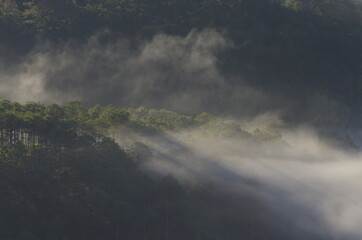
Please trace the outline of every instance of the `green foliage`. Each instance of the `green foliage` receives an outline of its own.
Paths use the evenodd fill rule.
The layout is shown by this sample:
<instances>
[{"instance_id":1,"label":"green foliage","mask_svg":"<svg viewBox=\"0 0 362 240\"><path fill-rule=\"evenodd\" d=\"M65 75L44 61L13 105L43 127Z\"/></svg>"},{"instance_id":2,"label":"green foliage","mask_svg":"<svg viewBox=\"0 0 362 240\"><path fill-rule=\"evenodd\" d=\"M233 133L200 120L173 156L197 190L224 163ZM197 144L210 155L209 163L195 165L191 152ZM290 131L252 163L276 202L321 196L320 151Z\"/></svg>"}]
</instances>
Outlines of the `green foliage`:
<instances>
[{"instance_id":1,"label":"green foliage","mask_svg":"<svg viewBox=\"0 0 362 240\"><path fill-rule=\"evenodd\" d=\"M18 7L15 1L11 0L5 0L3 1L2 2L2 6L0 9L0 14L1 18L5 19L6 18L10 20L11 19L17 20L18 22L21 17L21 12Z\"/></svg>"},{"instance_id":2,"label":"green foliage","mask_svg":"<svg viewBox=\"0 0 362 240\"><path fill-rule=\"evenodd\" d=\"M288 1L284 3L283 2L283 6L284 6L291 9L298 11L302 10L302 4L298 1Z\"/></svg>"},{"instance_id":3,"label":"green foliage","mask_svg":"<svg viewBox=\"0 0 362 240\"><path fill-rule=\"evenodd\" d=\"M126 150L129 155L133 158L135 162L140 163L141 163L148 160L152 157L152 153L149 147L144 144L140 142L136 142L132 144L131 144L127 150Z\"/></svg>"},{"instance_id":4,"label":"green foliage","mask_svg":"<svg viewBox=\"0 0 362 240\"><path fill-rule=\"evenodd\" d=\"M140 126L161 131L180 131L184 130L193 131L197 134L201 133L210 137L227 138L240 137L246 139L253 139L260 141L280 140L282 136L279 130L283 128L286 124L281 120L268 121L259 128L255 129L249 132L243 128L249 124L244 122L240 122L233 120L224 119L205 112L199 114L194 117L178 114L174 112L163 110L147 109L143 107L135 109L129 109L130 117L130 123L134 126ZM140 156L146 154L147 150L146 151L147 146L145 146L141 143L136 143L129 148L132 154L141 158Z\"/></svg>"},{"instance_id":5,"label":"green foliage","mask_svg":"<svg viewBox=\"0 0 362 240\"><path fill-rule=\"evenodd\" d=\"M194 122L195 120L196 124L201 125L206 124L210 122L218 120L217 117L211 114L204 112L199 114L195 117Z\"/></svg>"},{"instance_id":6,"label":"green foliage","mask_svg":"<svg viewBox=\"0 0 362 240\"><path fill-rule=\"evenodd\" d=\"M128 120L129 116L129 113L126 111L118 108L114 106L111 105L104 108L103 108L98 117L97 121L102 125L106 127L114 126L115 125L119 125L124 123Z\"/></svg>"},{"instance_id":7,"label":"green foliage","mask_svg":"<svg viewBox=\"0 0 362 240\"><path fill-rule=\"evenodd\" d=\"M237 137L235 136L244 137L248 137L250 134L242 129L241 128L240 123L232 120L215 119L206 123L206 124L201 126L201 130L205 133L210 136L223 137Z\"/></svg>"},{"instance_id":8,"label":"green foliage","mask_svg":"<svg viewBox=\"0 0 362 240\"><path fill-rule=\"evenodd\" d=\"M50 149L58 149L67 147L79 140L89 143L94 142L93 138L114 137L118 126L135 127L157 131L165 132L170 131L195 131L211 137L227 138L234 137L250 138L254 136L256 139L265 140L280 139L281 135L278 131L284 124L280 121L275 121L267 123L259 129L254 130L251 134L242 128L245 123L224 119L205 112L193 117L162 109L161 110L140 108L124 110L111 105L103 107L99 105L89 108L77 101L62 105L53 104L47 105L34 102L29 102L22 105L18 103L5 100L0 100L0 146L4 147L19 143L23 144L30 149L40 146ZM141 162L151 157L151 152L146 145L139 143L134 143L128 150L129 154L134 157L135 161Z\"/></svg>"},{"instance_id":9,"label":"green foliage","mask_svg":"<svg viewBox=\"0 0 362 240\"><path fill-rule=\"evenodd\" d=\"M233 120L226 120L205 112L202 113L197 115L194 119L194 123L201 131L207 135L215 137L243 137L247 138L251 135L240 126L243 124Z\"/></svg>"},{"instance_id":10,"label":"green foliage","mask_svg":"<svg viewBox=\"0 0 362 240\"><path fill-rule=\"evenodd\" d=\"M192 122L192 117L183 115L170 111L162 109L161 110L151 109L146 109L141 107L136 109L129 109L130 115L130 120L144 126L160 130L175 130L191 126Z\"/></svg>"},{"instance_id":11,"label":"green foliage","mask_svg":"<svg viewBox=\"0 0 362 240\"><path fill-rule=\"evenodd\" d=\"M50 148L58 149L69 145L78 138L87 138L87 136L99 137L103 134L108 135L108 129L113 126L117 126L125 123L128 119L128 112L112 106L101 107L97 106L89 109L79 102L71 102L62 106L56 104L46 105L34 102L28 102L23 105L5 100L0 100L0 143L1 147L13 144L20 143L25 145L30 148L38 145ZM97 115L95 109L98 109Z\"/></svg>"},{"instance_id":12,"label":"green foliage","mask_svg":"<svg viewBox=\"0 0 362 240\"><path fill-rule=\"evenodd\" d=\"M89 108L78 102L73 102L63 105L47 105L31 102L23 104L0 100L0 213L0 238L6 240L44 239L75 240L82 239L93 240L102 239L109 240L121 238L130 240L143 239L161 239L168 237L175 240L226 239L246 239L250 237L250 229L258 228L264 230L258 235L258 239L280 239L285 236L285 232L280 233L281 226L273 228L276 221L265 214L266 210L250 195L250 185L244 185L248 196L242 196L243 191L236 195L212 188L208 182L189 187L181 185L173 175L148 177L139 170L140 163L152 157L151 149L142 143L136 142L124 151L109 135L108 128L124 123L124 128L138 126L166 131L197 129L214 137L230 137L241 136L260 141L280 140L279 129L283 127L283 121L272 121L254 131L252 135L242 130L239 122L223 119L207 113L201 113L194 118L169 111L142 108L125 110L112 106L103 107L99 105ZM351 144L350 139L346 138L336 140ZM238 187L244 187L241 181Z\"/></svg>"},{"instance_id":13,"label":"green foliage","mask_svg":"<svg viewBox=\"0 0 362 240\"><path fill-rule=\"evenodd\" d=\"M73 1L69 0L35 0L31 1L26 1L23 3L25 7L23 14L24 24L33 27L37 32L52 33L66 32L74 25L74 21L78 20L76 14L79 13L76 8Z\"/></svg>"},{"instance_id":14,"label":"green foliage","mask_svg":"<svg viewBox=\"0 0 362 240\"><path fill-rule=\"evenodd\" d=\"M0 183L0 233L1 239L17 240L30 239L116 239L120 234L130 240L148 236L158 240L163 237L164 201L166 196L169 202L168 210L172 211L173 236L177 239L182 239L178 232L183 231L173 223L177 221L183 221L183 216L174 214L186 207L176 203L181 200L179 193L181 188L176 179L162 181L157 185L138 170L134 161L108 136L100 133L98 129L126 123L129 113L113 106L87 108L79 102L74 102L61 106L55 104L47 105L31 102L22 105L1 99L0 104L0 173L2 181ZM142 149L143 158L149 149L136 146L133 153L139 155ZM151 228L145 226L144 219L153 224ZM146 205L148 210L143 210Z\"/></svg>"},{"instance_id":15,"label":"green foliage","mask_svg":"<svg viewBox=\"0 0 362 240\"><path fill-rule=\"evenodd\" d=\"M259 128L254 129L252 133L253 136L258 140L265 141L269 141L280 140L282 137L281 133L278 131L282 128L284 124L284 122L280 120L275 120L277 121L272 121L268 122Z\"/></svg>"}]
</instances>

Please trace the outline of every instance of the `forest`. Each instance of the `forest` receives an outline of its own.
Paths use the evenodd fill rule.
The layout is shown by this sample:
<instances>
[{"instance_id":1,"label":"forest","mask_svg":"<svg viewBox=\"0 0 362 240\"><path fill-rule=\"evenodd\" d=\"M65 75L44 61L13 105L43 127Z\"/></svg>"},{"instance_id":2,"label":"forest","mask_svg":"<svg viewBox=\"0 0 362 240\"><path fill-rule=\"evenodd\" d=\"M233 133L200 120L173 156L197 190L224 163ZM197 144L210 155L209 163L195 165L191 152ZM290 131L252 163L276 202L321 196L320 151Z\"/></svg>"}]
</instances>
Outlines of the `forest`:
<instances>
[{"instance_id":1,"label":"forest","mask_svg":"<svg viewBox=\"0 0 362 240\"><path fill-rule=\"evenodd\" d=\"M357 240L362 239L360 205L362 193L359 189L361 163L362 63L362 2L357 0L42 0L0 0L0 239L5 240L186 240L292 240Z\"/></svg>"},{"instance_id":2,"label":"forest","mask_svg":"<svg viewBox=\"0 0 362 240\"><path fill-rule=\"evenodd\" d=\"M241 138L258 145L275 143L284 145L279 131L284 123L279 120L269 122L251 132L241 129L248 124L217 117L208 113L202 113L195 116L185 116L171 111L141 108L135 109L121 109L111 105L87 107L78 102L73 102L63 105L52 104L46 105L35 102L20 103L1 100L0 104L1 124L1 143L0 162L1 166L0 231L1 239L17 240L34 239L173 239L248 239L252 236L256 236L260 239L270 239L270 234L275 239L296 239L322 237L308 233L301 233L298 227L289 224L290 230L281 230L287 223L280 217L276 222L257 197L249 192L250 185L258 189L258 184L245 182L241 194L236 196L227 190L222 190L209 180L200 178L181 183L173 176L165 173L151 174L142 170L142 165L150 161L153 154L151 147L138 141L123 145L117 142L117 136L126 140L130 137L124 133L124 128L147 135L161 135L169 131L182 131L186 129L201 130L202 135L208 138L225 139ZM356 148L349 139L321 135L321 139L332 141L338 146L351 150ZM263 232L253 232L260 227Z\"/></svg>"}]
</instances>

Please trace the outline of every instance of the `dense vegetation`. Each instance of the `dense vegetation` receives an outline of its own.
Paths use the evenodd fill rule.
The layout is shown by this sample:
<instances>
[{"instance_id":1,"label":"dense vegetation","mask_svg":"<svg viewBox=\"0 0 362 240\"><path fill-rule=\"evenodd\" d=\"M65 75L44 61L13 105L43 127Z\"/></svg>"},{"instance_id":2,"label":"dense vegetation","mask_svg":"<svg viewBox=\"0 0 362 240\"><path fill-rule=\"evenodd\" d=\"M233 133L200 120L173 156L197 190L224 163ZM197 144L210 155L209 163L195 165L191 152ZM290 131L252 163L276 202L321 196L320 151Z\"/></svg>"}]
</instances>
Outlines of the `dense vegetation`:
<instances>
[{"instance_id":1,"label":"dense vegetation","mask_svg":"<svg viewBox=\"0 0 362 240\"><path fill-rule=\"evenodd\" d=\"M137 108L122 109L112 105L87 107L77 101L62 105L31 102L21 104L1 99L0 104L0 240L18 240L147 239L151 240L166 239L214 240L221 239L332 239L327 236L315 236L293 230L293 223L282 218L274 219L247 189L249 183L245 183L245 195L237 196L200 182L183 187L173 176L147 176L138 166L152 154L145 144L137 142L123 149L117 144L115 139L128 137L116 135L121 127L148 134L161 134L168 131L192 130L214 138L244 138L256 144L281 140L280 128L286 123L278 120L256 127L232 119L225 119L206 112L191 116L164 110ZM0 0L0 63L6 67L20 60L45 40L59 43L65 41L81 43L99 31L109 29L111 34L104 39L105 44L123 38L137 41L151 38L158 32L184 36L193 29L214 28L224 33L233 42L234 48L219 54L218 66L232 86L239 89L246 84L281 97L288 107L287 124L297 120L312 120L319 123L359 123L362 103L361 64L362 50L361 9L359 3L347 0L143 0ZM349 149L356 148L349 137L332 136L324 133L320 137Z\"/></svg>"},{"instance_id":2,"label":"dense vegetation","mask_svg":"<svg viewBox=\"0 0 362 240\"><path fill-rule=\"evenodd\" d=\"M243 127L247 127L247 123L224 119L205 112L192 117L165 110L147 109L142 107L135 109L121 109L111 105L103 107L98 105L89 108L77 101L62 105L53 104L47 105L35 102L28 102L22 105L16 102L11 102L7 100L0 100L0 144L3 149L10 145L19 144L23 145L29 149L40 146L57 151L61 151L79 141L94 141L101 139L105 136L113 137L117 130L117 126L123 125L132 128L137 128L147 131L180 131L190 129L198 129L207 135L219 137L248 136L256 136L264 134L266 138L281 137L277 131L278 127L283 126L283 122L279 120L269 122L260 128L254 129L249 133Z\"/></svg>"},{"instance_id":3,"label":"dense vegetation","mask_svg":"<svg viewBox=\"0 0 362 240\"><path fill-rule=\"evenodd\" d=\"M121 37L136 39L148 38L159 32L181 35L185 35L192 29L214 28L225 32L234 43L234 49L221 55L219 65L224 73L230 75L243 75L242 80L235 80L236 86L242 81L257 88L272 92L286 98L290 106L288 117L292 120L313 118L322 109L329 108L348 119L358 117L361 110L359 106L362 101L360 80L362 73L360 61L362 51L360 43L362 39L360 6L358 2L347 0L296 0L292 1L276 0L229 0L225 1L207 0L188 1L176 0L145 1L141 0L100 1L86 0L79 1L47 0L2 0L0 12L0 38L3 48L3 58L8 59L17 52L23 54L30 50L39 39L51 39L55 41L72 40L82 41L101 29L108 28L115 35L104 41L112 41ZM335 102L340 103L336 108Z\"/></svg>"},{"instance_id":4,"label":"dense vegetation","mask_svg":"<svg viewBox=\"0 0 362 240\"><path fill-rule=\"evenodd\" d=\"M145 144L136 142L122 150L112 138L119 128L127 128L146 134L159 134L169 131L193 130L211 138L239 138L248 139L256 144L281 140L281 135L277 130L284 125L281 121L272 121L248 133L246 123L223 119L208 113L202 113L192 117L165 110L139 108L135 109L120 109L111 105L103 107L98 105L89 108L76 101L63 105L29 102L24 104L0 100L0 143L0 192L0 237L5 240L86 239L237 239L258 235L258 239L283 239L280 237L297 237L292 223L288 231L281 230L281 226L289 225L281 217L275 223L273 216L266 213L264 207L248 189L249 183L245 182L245 192L239 197L201 181L181 186L175 178L169 175L149 177L140 171L138 165L147 160L152 154ZM350 147L354 145L347 140L329 137L329 140ZM313 237L304 232L302 236ZM255 232L259 227L263 232Z\"/></svg>"},{"instance_id":5,"label":"dense vegetation","mask_svg":"<svg viewBox=\"0 0 362 240\"><path fill-rule=\"evenodd\" d=\"M0 171L1 180L0 187L0 238L6 240L81 239L237 239L255 234L262 239L269 239L269 235L282 236L283 232L278 233L278 225L267 217L258 217L263 210L261 205L245 192L245 196L225 198L229 193L205 186L201 183L186 187L181 186L176 179L169 175L150 178L140 171L134 160L130 157L141 153L139 148L127 154L110 138L118 125L155 131L177 130L204 125L207 134L232 137L226 129L230 123L207 113L203 113L193 118L164 110L148 110L143 108L124 110L111 106L102 107L98 105L88 108L76 101L63 105L47 105L31 102L22 105L18 103L1 100L0 105L1 122ZM253 233L254 229L260 227L264 229L262 233ZM231 129L235 130L236 121Z\"/></svg>"}]
</instances>

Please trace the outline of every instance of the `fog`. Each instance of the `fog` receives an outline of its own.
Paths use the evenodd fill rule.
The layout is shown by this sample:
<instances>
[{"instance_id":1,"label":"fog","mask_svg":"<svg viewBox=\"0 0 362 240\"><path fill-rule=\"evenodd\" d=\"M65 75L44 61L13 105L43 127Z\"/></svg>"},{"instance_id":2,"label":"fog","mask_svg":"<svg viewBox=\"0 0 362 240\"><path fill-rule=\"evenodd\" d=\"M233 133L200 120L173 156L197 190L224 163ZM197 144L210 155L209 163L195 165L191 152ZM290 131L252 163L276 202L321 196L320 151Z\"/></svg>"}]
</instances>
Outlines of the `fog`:
<instances>
[{"instance_id":1,"label":"fog","mask_svg":"<svg viewBox=\"0 0 362 240\"><path fill-rule=\"evenodd\" d=\"M223 51L234 47L225 34L210 29L201 31L194 30L184 37L167 35L160 33L148 41L141 41L135 44L126 39L118 40L107 40L111 34L106 31L92 37L84 44L69 42L58 44L49 42L41 43L15 65L2 64L0 72L0 97L19 102L34 101L63 103L73 100L80 100L88 105L97 104L114 104L121 107L136 107L141 106L163 108L189 113L208 111L227 114L229 110L237 115L243 114L253 116L257 126L259 121L265 121L265 116L274 118L284 112L289 104L285 102L281 103L277 96L273 96L242 84L243 76L226 77L218 68L218 57ZM362 191L359 185L362 181L362 157L358 152L340 149L319 139L314 128L304 127L283 130L281 139L273 141L258 141L247 138L223 138L206 136L197 130L187 130L180 132L170 132L148 136L129 129L122 129L119 142L125 149L135 142L142 142L151 150L152 156L140 166L151 174L159 174L164 175L170 173L180 179L183 183L192 185L196 182L211 184L237 194L241 194L245 187L262 198L261 200L276 217L287 219L302 232L315 234L326 239L362 239L362 230L359 226L362 221ZM232 78L237 78L240 83L236 86L232 84Z\"/></svg>"},{"instance_id":2,"label":"fog","mask_svg":"<svg viewBox=\"0 0 362 240\"><path fill-rule=\"evenodd\" d=\"M219 71L219 56L227 50L234 49L233 43L227 39L227 34L210 29L200 31L194 30L185 36L172 36L160 33L149 40L131 41L127 39L114 38L113 34L105 30L91 37L87 41L82 43L69 41L61 43L45 42L40 41L33 50L15 64L6 64L6 58L2 59L0 67L0 96L7 99L21 102L34 101L64 103L73 100L80 100L87 105L100 104L113 104L123 107L136 107L140 106L161 108L165 108L181 112L194 113L205 111L224 112L231 110L235 113L254 114L269 108L275 109L281 107L275 104L276 97L272 98L267 94L251 88L243 84L243 76L227 76ZM237 79L237 85L231 84L235 79Z\"/></svg>"},{"instance_id":3,"label":"fog","mask_svg":"<svg viewBox=\"0 0 362 240\"><path fill-rule=\"evenodd\" d=\"M151 149L152 157L140 165L147 171L163 175L171 174L182 180L184 184L192 186L196 183L208 184L233 193L243 195L247 186L248 194L256 196L269 211L267 216L274 218L276 222L284 220L293 227L285 231L289 234L293 231L297 231L294 236L298 239L308 238L309 239L362 239L362 232L360 225L362 218L362 209L360 184L362 180L362 157L359 152L339 149L319 137L314 129L303 127L294 129L282 130L282 139L267 141L259 141L247 138L224 138L207 136L198 130L190 130L183 132L171 132L160 135L155 135L146 137L123 129L122 136L127 133L129 142L121 142L125 147L133 141L142 142Z\"/></svg>"}]
</instances>

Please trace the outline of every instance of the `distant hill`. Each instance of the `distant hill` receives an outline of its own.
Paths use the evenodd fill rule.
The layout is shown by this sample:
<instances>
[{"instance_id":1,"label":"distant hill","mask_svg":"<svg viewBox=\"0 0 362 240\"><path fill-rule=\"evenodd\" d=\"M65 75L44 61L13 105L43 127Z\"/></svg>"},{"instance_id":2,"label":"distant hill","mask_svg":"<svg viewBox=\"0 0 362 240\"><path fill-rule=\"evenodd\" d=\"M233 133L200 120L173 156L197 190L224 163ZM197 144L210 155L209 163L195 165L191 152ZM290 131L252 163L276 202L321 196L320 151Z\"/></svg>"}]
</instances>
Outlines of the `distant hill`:
<instances>
[{"instance_id":1,"label":"distant hill","mask_svg":"<svg viewBox=\"0 0 362 240\"><path fill-rule=\"evenodd\" d=\"M361 111L361 82L362 70L361 66L362 48L361 8L358 2L345 0L292 1L246 0L199 0L193 1L177 0L137 1L125 0L121 1L65 0L35 0L31 1L17 0L3 0L0 14L0 36L2 59L9 63L33 49L35 43L45 39L57 42L70 41L83 41L101 29L108 28L113 35L104 42L125 38L136 41L149 38L160 32L175 35L185 35L193 29L213 28L224 32L234 45L233 49L222 53L218 58L218 66L223 73L232 76L244 76L240 78L230 78L237 85L245 84L278 96L290 105L285 119L292 121L316 119L320 108L334 109L336 115L345 115L350 122L358 122ZM335 107L334 101L340 107Z\"/></svg>"}]
</instances>

